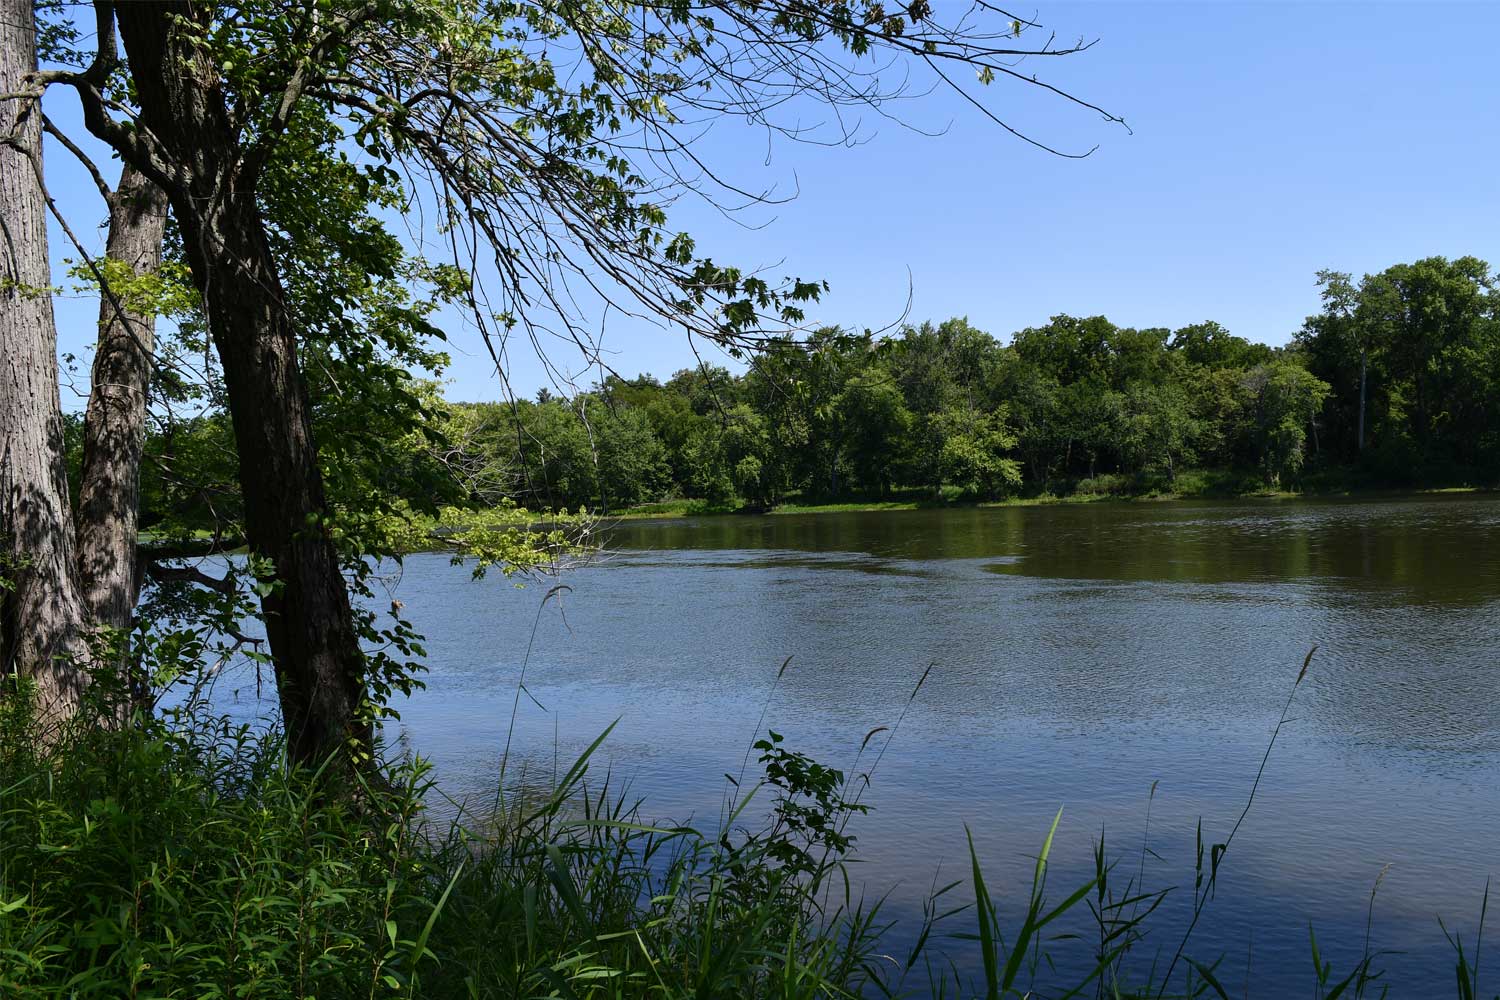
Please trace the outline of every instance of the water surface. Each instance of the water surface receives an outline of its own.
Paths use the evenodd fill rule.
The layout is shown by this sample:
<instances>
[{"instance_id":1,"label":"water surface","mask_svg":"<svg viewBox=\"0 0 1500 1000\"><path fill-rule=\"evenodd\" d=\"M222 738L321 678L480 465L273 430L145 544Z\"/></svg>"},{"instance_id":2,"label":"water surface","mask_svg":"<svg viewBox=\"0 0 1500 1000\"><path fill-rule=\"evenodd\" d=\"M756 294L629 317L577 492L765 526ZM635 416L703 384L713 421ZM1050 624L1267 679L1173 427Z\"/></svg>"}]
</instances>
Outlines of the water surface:
<instances>
[{"instance_id":1,"label":"water surface","mask_svg":"<svg viewBox=\"0 0 1500 1000\"><path fill-rule=\"evenodd\" d=\"M497 578L478 583L437 555L409 559L397 592L430 642L430 687L403 708L405 738L435 762L445 790L459 796L492 790L523 662L530 700L522 698L514 751L533 773L548 774L619 717L600 762L645 798L651 816L714 825L726 772L738 772L780 663L793 657L766 715L792 746L842 767L871 728L895 722L923 670L935 666L875 774L867 800L876 811L858 823L860 875L872 891L892 890L892 912L912 912L933 883L966 875L965 823L972 830L1004 919L1023 907L1034 854L1057 808L1064 807L1051 876L1057 897L1090 873L1092 844L1101 834L1134 873L1146 842L1145 885L1185 887L1148 946L1171 951L1192 888L1194 824L1221 841L1242 809L1274 724L1308 648L1319 647L1190 952L1205 960L1224 955L1219 978L1254 997L1312 992L1308 923L1340 976L1359 955L1372 884L1389 864L1374 907L1373 948L1403 952L1384 959L1395 997L1452 991L1452 959L1436 919L1473 938L1487 875L1500 869L1500 500L1443 496L1409 500L1115 504L671 520L625 524L613 531L609 558L565 577L572 590L537 614L546 583L518 590Z\"/></svg>"}]
</instances>

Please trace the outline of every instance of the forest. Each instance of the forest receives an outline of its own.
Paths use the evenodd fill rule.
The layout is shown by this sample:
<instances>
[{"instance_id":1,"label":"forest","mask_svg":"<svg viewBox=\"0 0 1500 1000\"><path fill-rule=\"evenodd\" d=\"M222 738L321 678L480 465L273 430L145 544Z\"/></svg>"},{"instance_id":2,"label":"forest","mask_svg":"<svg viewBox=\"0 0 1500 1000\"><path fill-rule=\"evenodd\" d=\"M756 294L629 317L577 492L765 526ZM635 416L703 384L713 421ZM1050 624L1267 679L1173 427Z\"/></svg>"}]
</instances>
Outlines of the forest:
<instances>
[{"instance_id":1,"label":"forest","mask_svg":"<svg viewBox=\"0 0 1500 1000\"><path fill-rule=\"evenodd\" d=\"M1321 272L1322 308L1278 349L1251 342L1210 321L1174 330L1121 328L1102 317L1055 316L1045 325L1016 332L1005 344L960 318L908 327L884 339L826 327L804 340L775 342L740 377L706 365L667 378L608 379L570 399L454 405L441 426L451 447L517 500L537 508L592 506L608 511L671 497L765 508L791 497L823 501L888 498L896 492L988 500L1045 494L1252 492L1263 489L1495 485L1500 465L1500 296L1486 261L1434 257L1392 267L1354 283L1348 274Z\"/></svg>"},{"instance_id":2,"label":"forest","mask_svg":"<svg viewBox=\"0 0 1500 1000\"><path fill-rule=\"evenodd\" d=\"M1321 307L1280 347L1253 343L1210 321L1177 329L1120 327L1103 318L1060 315L1002 341L959 318L907 327L883 338L827 326L802 339L777 339L753 356L743 376L708 364L659 378L609 375L587 392L505 402L457 403L442 399L434 382L420 385L429 413L399 460L384 467L379 487L419 510L447 504L480 508L504 500L538 511L589 510L608 513L680 498L701 501L695 509L766 509L793 498L804 503L910 498L932 502L1079 495L1183 495L1496 485L1500 469L1500 296L1488 263L1473 257L1431 257L1362 277L1327 270L1316 275ZM236 509L232 467L201 464L230 438L222 413L167 420L148 438L143 523L207 529Z\"/></svg>"}]
</instances>

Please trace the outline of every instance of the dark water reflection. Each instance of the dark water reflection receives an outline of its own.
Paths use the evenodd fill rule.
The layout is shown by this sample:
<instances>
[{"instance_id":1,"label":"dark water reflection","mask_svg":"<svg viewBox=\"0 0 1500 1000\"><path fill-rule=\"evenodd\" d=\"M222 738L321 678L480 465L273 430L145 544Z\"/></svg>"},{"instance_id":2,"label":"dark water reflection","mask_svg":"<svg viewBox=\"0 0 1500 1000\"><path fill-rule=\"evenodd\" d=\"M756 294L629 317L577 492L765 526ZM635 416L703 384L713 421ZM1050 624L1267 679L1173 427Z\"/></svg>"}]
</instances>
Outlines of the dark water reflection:
<instances>
[{"instance_id":1,"label":"dark water reflection","mask_svg":"<svg viewBox=\"0 0 1500 1000\"><path fill-rule=\"evenodd\" d=\"M870 568L882 568L885 560L996 559L995 571L1053 579L1240 583L1294 579L1336 580L1344 587L1389 594L1395 603L1479 604L1500 596L1500 506L1493 499L1438 495L1424 500L1185 503L1100 504L672 520L621 525L615 534L621 547L667 550L775 550L779 552L859 553L876 558Z\"/></svg>"},{"instance_id":2,"label":"dark water reflection","mask_svg":"<svg viewBox=\"0 0 1500 1000\"><path fill-rule=\"evenodd\" d=\"M1058 806L1066 807L1051 874L1058 891L1085 878L1100 831L1136 870L1150 785L1160 780L1151 815L1147 886L1185 886L1151 944L1171 950L1191 890L1194 824L1219 841L1236 819L1280 708L1308 646L1320 647L1192 952L1204 959L1226 954L1220 977L1239 996L1250 965L1253 997L1312 993L1307 923L1315 922L1325 959L1348 965L1358 956L1371 884L1390 863L1375 909L1374 947L1404 952L1387 960L1393 997L1452 994L1453 967L1435 915L1473 937L1485 880L1500 864L1500 503L1487 496L1368 502L1163 503L704 519L625 524L613 532L611 557L566 579L574 590L541 616L526 683L546 712L523 700L516 740L529 767L549 771L619 716L608 759L658 817L715 822L724 772L737 770L779 663L795 656L768 714L792 745L843 765L872 726L892 723L925 667L937 664L872 782L873 814L858 826L865 883L910 912L937 877L965 875L964 823L972 828L1004 917L1022 908L1033 854ZM435 761L445 788L456 796L492 788L523 654L544 588L473 582L438 556L410 559L398 591L416 625L430 637L430 688L404 708L404 736Z\"/></svg>"}]
</instances>

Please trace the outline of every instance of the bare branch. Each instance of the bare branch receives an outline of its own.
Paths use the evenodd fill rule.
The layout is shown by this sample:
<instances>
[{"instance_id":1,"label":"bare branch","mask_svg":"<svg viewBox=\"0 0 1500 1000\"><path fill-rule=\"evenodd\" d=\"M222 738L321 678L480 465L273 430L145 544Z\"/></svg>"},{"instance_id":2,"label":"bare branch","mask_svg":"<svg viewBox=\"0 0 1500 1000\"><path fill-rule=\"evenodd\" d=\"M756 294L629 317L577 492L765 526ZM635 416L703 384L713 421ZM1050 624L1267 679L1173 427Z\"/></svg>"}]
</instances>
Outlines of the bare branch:
<instances>
[{"instance_id":1,"label":"bare branch","mask_svg":"<svg viewBox=\"0 0 1500 1000\"><path fill-rule=\"evenodd\" d=\"M44 131L71 152L89 173L101 195L108 202L113 196L113 192L90 157L44 114L42 120Z\"/></svg>"}]
</instances>

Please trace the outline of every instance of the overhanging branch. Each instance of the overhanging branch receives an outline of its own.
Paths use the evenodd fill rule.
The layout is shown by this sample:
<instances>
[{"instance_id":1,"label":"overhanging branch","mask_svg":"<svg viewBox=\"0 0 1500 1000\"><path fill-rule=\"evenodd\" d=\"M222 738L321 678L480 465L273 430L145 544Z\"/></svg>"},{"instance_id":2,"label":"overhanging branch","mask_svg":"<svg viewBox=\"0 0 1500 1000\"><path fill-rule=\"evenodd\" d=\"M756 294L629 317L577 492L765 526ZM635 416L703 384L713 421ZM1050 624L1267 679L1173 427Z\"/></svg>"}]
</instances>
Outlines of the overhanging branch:
<instances>
[{"instance_id":1,"label":"overhanging branch","mask_svg":"<svg viewBox=\"0 0 1500 1000\"><path fill-rule=\"evenodd\" d=\"M214 577L193 566L170 566L155 562L147 563L146 574L148 578L157 583L184 582L195 584L226 595L235 593L237 588L233 577Z\"/></svg>"}]
</instances>

